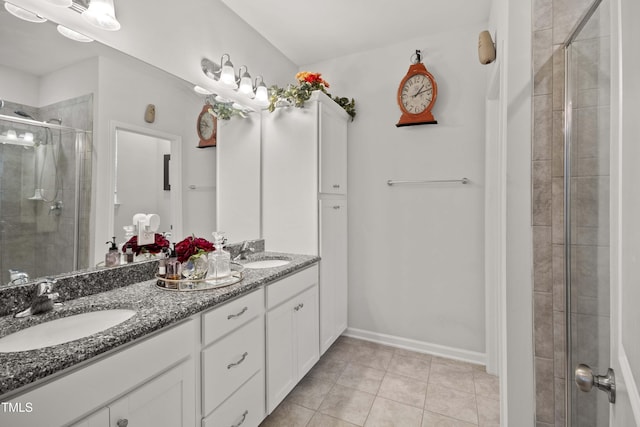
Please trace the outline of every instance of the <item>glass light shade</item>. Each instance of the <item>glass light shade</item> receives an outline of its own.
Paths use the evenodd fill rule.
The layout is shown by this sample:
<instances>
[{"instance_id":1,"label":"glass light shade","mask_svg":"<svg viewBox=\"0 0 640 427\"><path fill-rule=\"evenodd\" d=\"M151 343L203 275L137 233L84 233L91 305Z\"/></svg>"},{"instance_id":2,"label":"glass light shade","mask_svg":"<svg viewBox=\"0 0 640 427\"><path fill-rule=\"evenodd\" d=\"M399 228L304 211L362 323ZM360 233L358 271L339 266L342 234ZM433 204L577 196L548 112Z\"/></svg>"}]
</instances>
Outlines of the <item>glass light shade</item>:
<instances>
[{"instance_id":1,"label":"glass light shade","mask_svg":"<svg viewBox=\"0 0 640 427\"><path fill-rule=\"evenodd\" d=\"M115 16L115 12L113 0L91 0L88 9L83 12L82 16L86 21L95 26L104 30L115 31L119 30L121 26Z\"/></svg>"},{"instance_id":2,"label":"glass light shade","mask_svg":"<svg viewBox=\"0 0 640 427\"><path fill-rule=\"evenodd\" d=\"M46 22L47 20L37 14L8 2L4 2L4 6L7 11L16 17L29 22L40 23Z\"/></svg>"},{"instance_id":3,"label":"glass light shade","mask_svg":"<svg viewBox=\"0 0 640 427\"><path fill-rule=\"evenodd\" d=\"M93 42L94 40L82 34L61 25L57 25L57 30L60 34L72 40L85 43L89 42Z\"/></svg>"},{"instance_id":4,"label":"glass light shade","mask_svg":"<svg viewBox=\"0 0 640 427\"><path fill-rule=\"evenodd\" d=\"M235 89L238 87L235 81L235 72L232 64L229 59L223 64L222 68L219 81L227 86L231 87Z\"/></svg>"},{"instance_id":5,"label":"glass light shade","mask_svg":"<svg viewBox=\"0 0 640 427\"><path fill-rule=\"evenodd\" d=\"M48 0L48 2L57 6L64 7L68 7L72 6L73 2L72 0Z\"/></svg>"},{"instance_id":6,"label":"glass light shade","mask_svg":"<svg viewBox=\"0 0 640 427\"><path fill-rule=\"evenodd\" d=\"M256 90L256 94L255 99L258 104L262 106L266 106L269 104L268 93L266 85L262 81L258 86Z\"/></svg>"},{"instance_id":7,"label":"glass light shade","mask_svg":"<svg viewBox=\"0 0 640 427\"><path fill-rule=\"evenodd\" d=\"M25 132L23 136L24 141L29 142L33 142L33 133L29 132Z\"/></svg>"},{"instance_id":8,"label":"glass light shade","mask_svg":"<svg viewBox=\"0 0 640 427\"><path fill-rule=\"evenodd\" d=\"M246 71L242 76L240 81L239 92L244 94L250 98L254 98L255 94L253 90L253 84L250 75Z\"/></svg>"},{"instance_id":9,"label":"glass light shade","mask_svg":"<svg viewBox=\"0 0 640 427\"><path fill-rule=\"evenodd\" d=\"M206 95L211 95L214 93L209 90L198 85L195 85L194 87L194 91L199 94Z\"/></svg>"},{"instance_id":10,"label":"glass light shade","mask_svg":"<svg viewBox=\"0 0 640 427\"><path fill-rule=\"evenodd\" d=\"M11 139L12 140L17 139L17 134L15 130L11 130L11 129L7 131L6 135L7 139Z\"/></svg>"}]
</instances>

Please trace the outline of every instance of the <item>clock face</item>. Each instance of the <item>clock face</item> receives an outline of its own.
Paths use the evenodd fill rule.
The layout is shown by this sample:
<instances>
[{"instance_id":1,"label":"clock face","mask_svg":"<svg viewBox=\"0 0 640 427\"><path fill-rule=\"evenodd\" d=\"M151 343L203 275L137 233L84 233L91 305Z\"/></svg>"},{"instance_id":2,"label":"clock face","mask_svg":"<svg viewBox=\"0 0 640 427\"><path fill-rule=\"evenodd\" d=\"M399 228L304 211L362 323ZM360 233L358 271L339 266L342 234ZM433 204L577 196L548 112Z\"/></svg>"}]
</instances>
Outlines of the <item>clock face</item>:
<instances>
[{"instance_id":1,"label":"clock face","mask_svg":"<svg viewBox=\"0 0 640 427\"><path fill-rule=\"evenodd\" d=\"M416 74L407 79L402 88L400 100L407 113L412 114L419 114L426 110L432 101L434 93L431 79L429 79L427 75L421 74Z\"/></svg>"},{"instance_id":2,"label":"clock face","mask_svg":"<svg viewBox=\"0 0 640 427\"><path fill-rule=\"evenodd\" d=\"M204 112L199 119L198 125L198 129L200 137L204 140L209 140L213 137L215 133L215 129L214 116L208 113L209 112Z\"/></svg>"}]
</instances>

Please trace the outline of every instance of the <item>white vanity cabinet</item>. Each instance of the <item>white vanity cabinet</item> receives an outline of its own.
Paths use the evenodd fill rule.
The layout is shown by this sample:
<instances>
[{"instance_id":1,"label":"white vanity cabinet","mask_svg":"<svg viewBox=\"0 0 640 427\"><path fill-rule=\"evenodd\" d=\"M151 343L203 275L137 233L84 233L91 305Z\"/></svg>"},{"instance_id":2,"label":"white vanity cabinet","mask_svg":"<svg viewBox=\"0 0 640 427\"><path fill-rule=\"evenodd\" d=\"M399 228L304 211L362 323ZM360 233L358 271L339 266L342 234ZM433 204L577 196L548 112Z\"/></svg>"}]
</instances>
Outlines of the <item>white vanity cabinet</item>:
<instances>
[{"instance_id":1,"label":"white vanity cabinet","mask_svg":"<svg viewBox=\"0 0 640 427\"><path fill-rule=\"evenodd\" d=\"M111 355L96 361L13 398L8 401L24 406L29 402L34 410L30 413L0 412L0 425L16 427L51 426L68 425L73 421L79 426L102 427L124 425L126 420L158 420L158 422L133 424L128 425L148 425L172 427L191 426L195 425L195 366L193 354L195 340L197 336L197 323L190 319ZM80 421L75 421L91 411L95 412Z\"/></svg>"},{"instance_id":2,"label":"white vanity cabinet","mask_svg":"<svg viewBox=\"0 0 640 427\"><path fill-rule=\"evenodd\" d=\"M246 426L257 426L265 415L265 382L264 359L265 355L264 296L264 289L261 288L202 315L203 340L203 349L201 353L202 409L204 427L239 425L240 420Z\"/></svg>"},{"instance_id":3,"label":"white vanity cabinet","mask_svg":"<svg viewBox=\"0 0 640 427\"><path fill-rule=\"evenodd\" d=\"M267 286L266 347L267 412L271 413L319 359L318 289L318 267L314 266Z\"/></svg>"},{"instance_id":4,"label":"white vanity cabinet","mask_svg":"<svg viewBox=\"0 0 640 427\"><path fill-rule=\"evenodd\" d=\"M321 330L321 354L325 351L346 328L347 324L347 134L348 114L324 93L315 92L303 108L279 108L274 113L262 112L262 228L267 250L318 255L321 257L319 287L319 311Z\"/></svg>"}]
</instances>

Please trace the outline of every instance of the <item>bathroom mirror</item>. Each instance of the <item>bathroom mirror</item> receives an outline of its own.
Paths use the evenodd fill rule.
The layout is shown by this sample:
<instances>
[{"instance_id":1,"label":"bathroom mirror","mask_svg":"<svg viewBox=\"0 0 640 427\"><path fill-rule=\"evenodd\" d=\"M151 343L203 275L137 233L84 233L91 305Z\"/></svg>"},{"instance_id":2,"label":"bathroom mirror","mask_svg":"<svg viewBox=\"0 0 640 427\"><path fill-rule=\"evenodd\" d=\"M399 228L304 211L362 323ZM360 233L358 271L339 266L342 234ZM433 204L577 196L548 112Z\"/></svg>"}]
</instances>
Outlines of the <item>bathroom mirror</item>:
<instances>
[{"instance_id":1,"label":"bathroom mirror","mask_svg":"<svg viewBox=\"0 0 640 427\"><path fill-rule=\"evenodd\" d=\"M80 264L62 271L26 272L32 281L37 277L64 273L76 269L93 268L106 250L104 243L117 227L115 223L115 130L117 126L128 127L138 133L170 140L172 146L179 140L196 152L195 118L203 100L193 93L191 84L129 56L96 42L82 43L72 41L61 36L52 22L38 24L21 21L0 7L0 100L8 100L0 114L17 116L15 111L33 111L29 106L49 105L60 100L73 99L93 94L91 112L92 146L82 153L86 161L84 168L91 183L87 195L91 200L91 210L83 214L90 223L91 236L86 236L78 250L86 252L77 259L87 259L86 264ZM182 239L182 219L179 212L163 224L174 230L174 238ZM144 107L154 102L158 109L155 123L144 123ZM210 222L183 230L190 234L194 228L214 230L215 218L201 216L199 220ZM184 187L179 183L171 188L170 204L179 199ZM209 163L215 163L215 150L193 154ZM9 280L8 266L1 265L0 286ZM216 176L214 171L202 178L212 180L207 184L212 187ZM134 174L132 185L145 178L142 173ZM2 242L2 248L15 247L14 242ZM46 257L56 257L56 251L41 254ZM172 161L179 161L180 155L172 152ZM184 184L202 184L189 178ZM182 178L179 170L174 167L175 177ZM151 207L144 210L149 213L158 208ZM67 236L64 245L73 244ZM121 154L126 153L126 148L120 147ZM70 92L63 94L62 87ZM18 240L29 237L23 234ZM33 117L38 121L45 118ZM64 80L64 85L56 84ZM215 205L210 208L215 212Z\"/></svg>"}]
</instances>

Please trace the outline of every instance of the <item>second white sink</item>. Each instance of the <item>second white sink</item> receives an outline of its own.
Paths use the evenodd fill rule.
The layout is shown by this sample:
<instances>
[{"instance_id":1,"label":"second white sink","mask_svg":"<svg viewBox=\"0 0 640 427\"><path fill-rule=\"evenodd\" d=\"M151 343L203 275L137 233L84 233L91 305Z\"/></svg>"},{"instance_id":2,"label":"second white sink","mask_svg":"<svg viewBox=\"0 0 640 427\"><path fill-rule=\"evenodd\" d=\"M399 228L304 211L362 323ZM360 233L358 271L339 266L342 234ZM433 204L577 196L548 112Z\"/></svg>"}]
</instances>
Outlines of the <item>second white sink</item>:
<instances>
[{"instance_id":1,"label":"second white sink","mask_svg":"<svg viewBox=\"0 0 640 427\"><path fill-rule=\"evenodd\" d=\"M6 336L0 339L0 353L18 352L42 348L64 343L89 336L117 325L127 320L136 314L134 310L122 309L96 311L60 318L29 327Z\"/></svg>"},{"instance_id":2,"label":"second white sink","mask_svg":"<svg viewBox=\"0 0 640 427\"><path fill-rule=\"evenodd\" d=\"M290 262L289 260L279 259L262 259L264 260L253 261L242 265L246 268L251 269L258 269L271 268L283 266L289 264Z\"/></svg>"}]
</instances>

